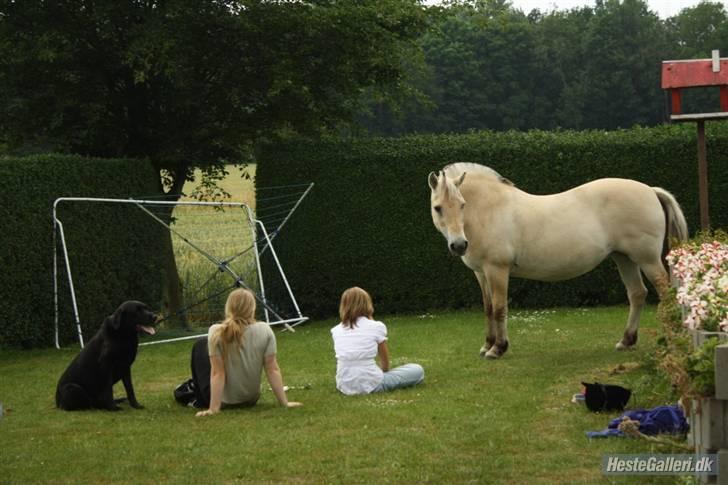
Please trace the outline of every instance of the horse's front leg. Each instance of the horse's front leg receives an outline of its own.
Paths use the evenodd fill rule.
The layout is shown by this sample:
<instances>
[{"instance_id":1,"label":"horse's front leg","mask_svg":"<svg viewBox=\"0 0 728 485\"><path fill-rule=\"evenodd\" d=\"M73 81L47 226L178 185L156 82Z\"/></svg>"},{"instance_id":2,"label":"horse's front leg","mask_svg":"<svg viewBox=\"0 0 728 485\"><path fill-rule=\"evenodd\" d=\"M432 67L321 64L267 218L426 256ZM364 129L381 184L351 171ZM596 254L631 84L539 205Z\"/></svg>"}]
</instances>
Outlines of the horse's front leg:
<instances>
[{"instance_id":1,"label":"horse's front leg","mask_svg":"<svg viewBox=\"0 0 728 485\"><path fill-rule=\"evenodd\" d=\"M490 292L484 273L474 272L481 289L483 305L485 316L486 335L484 344L480 350L480 356L482 359L494 344L496 339L495 335L495 325L493 319L493 307L491 303Z\"/></svg>"},{"instance_id":2,"label":"horse's front leg","mask_svg":"<svg viewBox=\"0 0 728 485\"><path fill-rule=\"evenodd\" d=\"M508 350L509 344L507 332L507 296L509 276L509 268L504 266L494 266L488 268L484 271L489 290L490 302L492 309L492 320L491 327L495 327L495 341L485 354L485 358L490 359L496 359L500 357Z\"/></svg>"}]
</instances>

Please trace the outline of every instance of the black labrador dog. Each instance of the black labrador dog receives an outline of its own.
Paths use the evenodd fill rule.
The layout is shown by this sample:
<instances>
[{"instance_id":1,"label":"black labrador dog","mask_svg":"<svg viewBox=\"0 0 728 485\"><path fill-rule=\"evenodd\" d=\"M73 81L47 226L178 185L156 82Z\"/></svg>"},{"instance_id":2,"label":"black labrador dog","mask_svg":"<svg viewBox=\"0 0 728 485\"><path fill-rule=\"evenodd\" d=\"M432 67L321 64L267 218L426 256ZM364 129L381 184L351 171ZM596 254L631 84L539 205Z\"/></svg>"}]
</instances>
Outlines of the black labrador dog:
<instances>
[{"instance_id":1,"label":"black labrador dog","mask_svg":"<svg viewBox=\"0 0 728 485\"><path fill-rule=\"evenodd\" d=\"M150 334L156 333L153 327L157 317L145 304L138 301L126 301L111 315L105 318L99 330L70 364L59 380L56 393L56 407L66 410L75 410L95 408L116 411L120 409L113 397L113 385L122 380L129 403L133 407L138 409L143 408L136 399L131 377L131 366L136 357L138 344L138 333L142 332Z\"/></svg>"}]
</instances>

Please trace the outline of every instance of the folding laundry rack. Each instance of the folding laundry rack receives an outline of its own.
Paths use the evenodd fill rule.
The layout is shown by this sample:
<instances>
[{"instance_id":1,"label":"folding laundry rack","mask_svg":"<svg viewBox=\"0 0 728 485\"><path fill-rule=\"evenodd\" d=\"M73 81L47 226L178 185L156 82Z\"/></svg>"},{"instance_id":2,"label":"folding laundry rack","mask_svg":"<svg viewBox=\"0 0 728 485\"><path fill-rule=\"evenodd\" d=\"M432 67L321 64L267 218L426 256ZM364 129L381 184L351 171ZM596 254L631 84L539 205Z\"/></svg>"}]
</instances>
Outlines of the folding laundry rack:
<instances>
[{"instance_id":1,"label":"folding laundry rack","mask_svg":"<svg viewBox=\"0 0 728 485\"><path fill-rule=\"evenodd\" d=\"M273 225L275 229L269 230L264 223L246 203L238 202L164 201L159 200L99 198L93 197L63 197L56 199L53 205L53 236L54 240L53 261L55 324L55 346L60 349L59 334L59 281L60 275L59 248L62 255L62 263L65 268L71 303L79 344L83 348L84 340L70 260L63 223L58 216L58 209L61 204L118 204L136 207L150 217L152 221L165 227L172 235L180 240L213 265L213 276L221 272L229 276L230 286L224 289L225 292L236 287L243 287L252 291L265 316L265 321L271 325L282 325L288 330L308 320L301 312L273 245L273 241L313 187L312 183L286 187L296 187L297 193L272 198L282 198L285 202L270 207L278 207L277 219L268 221L268 226ZM154 209L165 208L169 211L169 206L206 206L219 209L241 209L252 234L252 243L235 254L221 257L212 254L181 233L177 229L154 213ZM274 263L295 313L287 318L281 315L273 306L266 296L260 257L269 250ZM231 265L232 261L253 250L259 288L257 290L237 271ZM140 345L146 345L198 338L204 334L148 342ZM179 312L188 310L220 294L219 292L213 296L189 304ZM174 316L164 315L163 320Z\"/></svg>"}]
</instances>

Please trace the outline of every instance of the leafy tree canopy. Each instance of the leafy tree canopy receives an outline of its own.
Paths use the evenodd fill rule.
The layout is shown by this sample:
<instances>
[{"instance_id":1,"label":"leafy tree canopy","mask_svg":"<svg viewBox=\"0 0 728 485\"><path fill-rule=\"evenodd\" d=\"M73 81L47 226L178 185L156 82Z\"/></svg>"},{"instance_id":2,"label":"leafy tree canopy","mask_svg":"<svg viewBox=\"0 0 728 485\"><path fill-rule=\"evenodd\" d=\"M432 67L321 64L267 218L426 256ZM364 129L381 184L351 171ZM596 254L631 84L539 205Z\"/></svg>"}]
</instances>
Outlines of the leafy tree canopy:
<instances>
[{"instance_id":1,"label":"leafy tree canopy","mask_svg":"<svg viewBox=\"0 0 728 485\"><path fill-rule=\"evenodd\" d=\"M147 157L168 174L169 192L178 193L194 167L219 172L223 160L243 161L252 142L276 132L319 133L349 119L358 110L361 94L369 88L390 93L407 87L403 65L419 58L416 40L427 26L426 9L416 0L305 1L247 0L0 0L0 142L12 148L29 147L107 157Z\"/></svg>"},{"instance_id":2,"label":"leafy tree canopy","mask_svg":"<svg viewBox=\"0 0 728 485\"><path fill-rule=\"evenodd\" d=\"M662 60L709 57L711 49L719 49L724 57L728 54L728 14L722 2L706 1L680 12L677 16L663 20L650 10L645 0L594 0L593 5L566 10L522 12L506 0L448 0L433 17L433 27L420 38L427 68L416 75L416 84L429 102L423 104L420 98L411 98L400 113L375 104L361 119L371 133L385 134L461 132L473 129L611 129L658 124L664 120L666 111L665 93L660 86L660 68ZM717 93L687 90L683 105L693 112L715 111L717 104Z\"/></svg>"}]
</instances>

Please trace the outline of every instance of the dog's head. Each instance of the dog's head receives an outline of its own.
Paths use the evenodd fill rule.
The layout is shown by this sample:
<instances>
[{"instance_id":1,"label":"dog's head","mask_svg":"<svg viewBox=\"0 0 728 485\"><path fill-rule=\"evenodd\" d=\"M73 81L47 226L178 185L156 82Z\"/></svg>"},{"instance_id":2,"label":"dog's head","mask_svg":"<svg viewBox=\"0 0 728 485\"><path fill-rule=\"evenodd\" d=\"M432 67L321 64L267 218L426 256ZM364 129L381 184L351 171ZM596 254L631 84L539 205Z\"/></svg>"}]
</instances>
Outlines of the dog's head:
<instances>
[{"instance_id":1,"label":"dog's head","mask_svg":"<svg viewBox=\"0 0 728 485\"><path fill-rule=\"evenodd\" d=\"M157 319L157 315L150 311L147 305L138 301L126 301L120 305L114 313L106 318L105 324L114 332L126 334L143 333L152 335L156 332L153 326L155 325Z\"/></svg>"}]
</instances>

